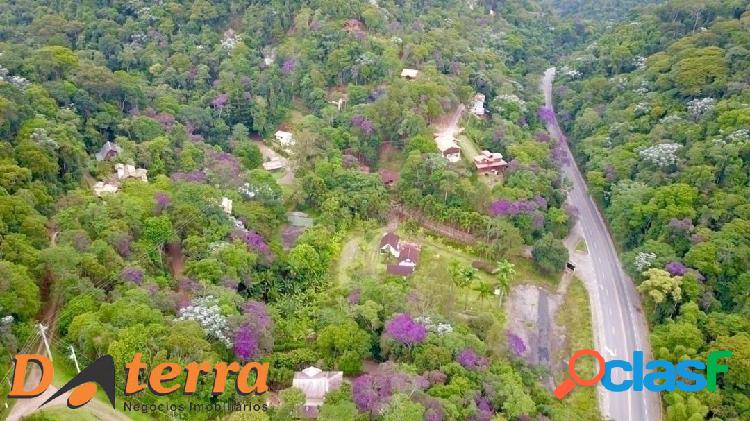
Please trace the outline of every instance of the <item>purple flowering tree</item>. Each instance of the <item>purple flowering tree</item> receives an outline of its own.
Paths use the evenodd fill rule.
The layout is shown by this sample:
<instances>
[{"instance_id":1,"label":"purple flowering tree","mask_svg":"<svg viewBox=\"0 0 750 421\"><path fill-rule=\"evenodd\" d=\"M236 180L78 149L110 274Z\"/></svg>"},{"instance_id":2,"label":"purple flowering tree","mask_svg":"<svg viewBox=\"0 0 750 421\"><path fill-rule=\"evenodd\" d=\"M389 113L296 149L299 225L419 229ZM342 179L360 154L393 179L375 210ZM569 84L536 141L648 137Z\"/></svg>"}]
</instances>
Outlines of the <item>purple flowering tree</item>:
<instances>
[{"instance_id":1,"label":"purple flowering tree","mask_svg":"<svg viewBox=\"0 0 750 421\"><path fill-rule=\"evenodd\" d=\"M215 108L221 110L227 106L229 102L229 95L224 93L217 95L211 102L211 105Z\"/></svg>"},{"instance_id":2,"label":"purple flowering tree","mask_svg":"<svg viewBox=\"0 0 750 421\"><path fill-rule=\"evenodd\" d=\"M238 239L242 241L251 249L269 258L271 254L270 248L262 235L255 231L243 230L236 230L230 235L232 240Z\"/></svg>"},{"instance_id":3,"label":"purple flowering tree","mask_svg":"<svg viewBox=\"0 0 750 421\"><path fill-rule=\"evenodd\" d=\"M128 233L122 233L117 235L113 242L113 245L118 254L122 257L129 257L131 253L130 248L131 243L132 239Z\"/></svg>"},{"instance_id":4,"label":"purple flowering tree","mask_svg":"<svg viewBox=\"0 0 750 421\"><path fill-rule=\"evenodd\" d=\"M251 300L242 305L243 316L238 328L235 330L233 351L236 357L243 360L248 360L259 356L271 350L273 346L273 339L272 332L273 322L265 304L261 302Z\"/></svg>"},{"instance_id":5,"label":"purple flowering tree","mask_svg":"<svg viewBox=\"0 0 750 421\"><path fill-rule=\"evenodd\" d=\"M144 272L141 268L135 267L124 267L121 272L121 278L125 281L131 282L137 285L141 285L144 277Z\"/></svg>"},{"instance_id":6,"label":"purple flowering tree","mask_svg":"<svg viewBox=\"0 0 750 421\"><path fill-rule=\"evenodd\" d=\"M234 343L233 350L236 357L242 360L248 360L258 355L258 340L257 335L251 326L244 324L237 329L234 338Z\"/></svg>"},{"instance_id":7,"label":"purple flowering tree","mask_svg":"<svg viewBox=\"0 0 750 421\"><path fill-rule=\"evenodd\" d=\"M155 209L154 211L156 215L160 215L163 211L167 209L171 203L171 200L168 194L164 192L156 192L154 195Z\"/></svg>"},{"instance_id":8,"label":"purple flowering tree","mask_svg":"<svg viewBox=\"0 0 750 421\"><path fill-rule=\"evenodd\" d=\"M405 313L401 313L396 315L386 323L385 334L390 338L406 346L412 346L425 340L427 336L427 331L426 327L412 319L411 316Z\"/></svg>"},{"instance_id":9,"label":"purple flowering tree","mask_svg":"<svg viewBox=\"0 0 750 421\"><path fill-rule=\"evenodd\" d=\"M281 72L285 75L289 75L294 72L298 64L296 59L292 58L287 58L283 63L281 68Z\"/></svg>"},{"instance_id":10,"label":"purple flowering tree","mask_svg":"<svg viewBox=\"0 0 750 421\"><path fill-rule=\"evenodd\" d=\"M494 216L515 216L521 214L532 215L540 208L544 209L547 205L545 199L540 196L530 200L523 200L513 201L505 199L501 199L494 202L490 205L490 214Z\"/></svg>"},{"instance_id":11,"label":"purple flowering tree","mask_svg":"<svg viewBox=\"0 0 750 421\"><path fill-rule=\"evenodd\" d=\"M354 305L359 304L360 300L361 291L358 289L353 289L349 294L347 300L350 305Z\"/></svg>"},{"instance_id":12,"label":"purple flowering tree","mask_svg":"<svg viewBox=\"0 0 750 421\"><path fill-rule=\"evenodd\" d=\"M687 268L680 262L676 261L671 261L665 265L665 270L671 274L669 275L676 276L683 276L687 272Z\"/></svg>"},{"instance_id":13,"label":"purple flowering tree","mask_svg":"<svg viewBox=\"0 0 750 421\"><path fill-rule=\"evenodd\" d=\"M509 331L508 330L506 334L507 338L509 347L511 351L517 355L520 355L525 352L527 348L524 343L522 338L515 334Z\"/></svg>"},{"instance_id":14,"label":"purple flowering tree","mask_svg":"<svg viewBox=\"0 0 750 421\"><path fill-rule=\"evenodd\" d=\"M360 130L363 134L367 136L371 136L374 132L374 125L367 117L360 115L354 115L351 120L352 126Z\"/></svg>"},{"instance_id":15,"label":"purple flowering tree","mask_svg":"<svg viewBox=\"0 0 750 421\"><path fill-rule=\"evenodd\" d=\"M467 348L462 351L456 356L456 361L460 364L465 368L470 369L477 369L485 367L488 363L487 359L478 355L472 348Z\"/></svg>"},{"instance_id":16,"label":"purple flowering tree","mask_svg":"<svg viewBox=\"0 0 750 421\"><path fill-rule=\"evenodd\" d=\"M550 124L554 122L555 120L555 116L554 112L550 107L544 106L540 106L537 111L539 117L542 122L546 124Z\"/></svg>"},{"instance_id":17,"label":"purple flowering tree","mask_svg":"<svg viewBox=\"0 0 750 421\"><path fill-rule=\"evenodd\" d=\"M360 412L374 415L379 414L385 409L391 397L395 393L404 393L410 395L415 391L426 389L430 384L425 378L397 371L390 365L384 364L377 373L371 374L365 374L357 378L352 381L352 390L353 400Z\"/></svg>"},{"instance_id":18,"label":"purple flowering tree","mask_svg":"<svg viewBox=\"0 0 750 421\"><path fill-rule=\"evenodd\" d=\"M239 161L234 155L223 152L215 152L208 155L206 165L209 172L220 184L239 186L242 181L239 176L241 172L241 165Z\"/></svg>"}]
</instances>

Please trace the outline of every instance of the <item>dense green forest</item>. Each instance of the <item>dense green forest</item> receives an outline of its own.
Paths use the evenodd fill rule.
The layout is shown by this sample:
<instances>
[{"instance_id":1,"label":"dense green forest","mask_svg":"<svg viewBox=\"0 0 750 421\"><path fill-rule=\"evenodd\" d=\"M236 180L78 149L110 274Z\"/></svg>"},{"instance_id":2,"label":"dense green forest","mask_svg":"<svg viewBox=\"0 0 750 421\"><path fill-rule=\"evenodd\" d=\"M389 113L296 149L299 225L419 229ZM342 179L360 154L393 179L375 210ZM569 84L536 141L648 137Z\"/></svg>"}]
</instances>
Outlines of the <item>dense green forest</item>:
<instances>
[{"instance_id":1,"label":"dense green forest","mask_svg":"<svg viewBox=\"0 0 750 421\"><path fill-rule=\"evenodd\" d=\"M747 419L750 412L750 239L750 67L750 13L745 2L724 1L720 2L675 2L649 9L651 13L620 25L590 43L582 52L570 57L556 88L560 109L579 162L583 165L590 190L606 213L613 235L624 251L623 262L644 295L652 327L651 344L656 357L674 361L686 358L703 359L711 350L726 349L733 351L729 374L723 378L720 391L688 395L678 392L665 394L667 420L698 419Z\"/></svg>"},{"instance_id":2,"label":"dense green forest","mask_svg":"<svg viewBox=\"0 0 750 421\"><path fill-rule=\"evenodd\" d=\"M540 374L513 356L500 311L443 313L428 305L404 278L359 277L342 286L332 274L344 238L352 230L384 224L394 199L441 222L481 237L491 244L481 255L492 260L506 258L525 244L541 241L554 249L571 224L549 140L538 121L536 75L561 52L552 45L584 40L573 25L560 21L559 30L539 29L537 19L555 19L552 12L532 1L502 2L402 1L195 1L106 1L4 2L0 7L0 185L0 369L6 380L11 355L39 350L36 319L50 324L56 368L72 370L67 351L73 345L81 365L109 353L120 367L138 351L150 367L162 361L268 360L275 403L268 412L236 415L278 420L294 419L302 400L291 384L293 373L310 365L341 370L355 381L329 396L320 411L321 419L424 419L513 419L541 415L555 419L598 418L595 406L576 408L560 404L539 382ZM430 125L477 93L485 94L492 118L468 122L467 132L477 144L514 157L503 183L491 186L478 179L465 164L449 167L436 152ZM292 130L297 142L289 153L295 169L291 183L263 169L263 149L272 145L275 130ZM160 397L144 393L125 399L139 403L237 400L234 391L212 397L209 383L202 384L197 395ZM313 216L316 224L287 245L287 211L302 210ZM359 169L398 168L402 181L389 192L377 174ZM477 275L473 268L456 266L456 284L466 288ZM561 271L561 259L542 255L539 260L552 272ZM416 81L398 77L405 66L421 70ZM224 414L198 413L190 419L220 417ZM156 413L154 417L168 419L174 414ZM331 104L345 96L345 107ZM480 295L493 290L483 282ZM264 403L263 396L245 399Z\"/></svg>"}]
</instances>

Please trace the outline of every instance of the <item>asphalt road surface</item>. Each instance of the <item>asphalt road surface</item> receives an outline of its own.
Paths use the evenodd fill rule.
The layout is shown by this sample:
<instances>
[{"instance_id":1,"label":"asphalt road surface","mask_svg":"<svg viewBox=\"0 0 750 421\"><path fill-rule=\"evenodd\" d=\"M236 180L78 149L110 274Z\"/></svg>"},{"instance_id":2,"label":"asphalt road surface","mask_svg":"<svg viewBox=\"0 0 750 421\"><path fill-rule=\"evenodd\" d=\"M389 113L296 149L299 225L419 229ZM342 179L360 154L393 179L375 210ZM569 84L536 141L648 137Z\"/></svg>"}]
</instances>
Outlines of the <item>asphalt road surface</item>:
<instances>
[{"instance_id":1,"label":"asphalt road surface","mask_svg":"<svg viewBox=\"0 0 750 421\"><path fill-rule=\"evenodd\" d=\"M562 169L565 176L571 181L573 186L568 196L568 202L578 209L578 216L592 261L595 275L595 286L589 290L594 322L595 345L606 360L617 359L632 361L632 353L636 350L644 351L646 358L650 358L650 347L648 341L648 328L641 308L639 296L632 282L623 270L605 222L587 191L587 187L571 153L556 119L546 127L553 138L562 139L569 159ZM599 386L600 409L604 417L618 421L661 421L661 407L658 393L644 391L610 392ZM541 86L544 93L546 106L554 110L552 98L552 84L555 74L555 67L545 71ZM612 375L616 384L625 379L632 379L632 375L617 371Z\"/></svg>"}]
</instances>

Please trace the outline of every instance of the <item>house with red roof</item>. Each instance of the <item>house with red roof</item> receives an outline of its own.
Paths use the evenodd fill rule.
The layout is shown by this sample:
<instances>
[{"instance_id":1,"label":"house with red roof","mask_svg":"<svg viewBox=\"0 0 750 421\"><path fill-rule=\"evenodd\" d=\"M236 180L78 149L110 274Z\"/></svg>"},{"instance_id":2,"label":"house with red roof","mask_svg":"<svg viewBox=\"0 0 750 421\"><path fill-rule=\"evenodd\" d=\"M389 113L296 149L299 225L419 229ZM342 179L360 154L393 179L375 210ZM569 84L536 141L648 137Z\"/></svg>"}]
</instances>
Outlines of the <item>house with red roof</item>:
<instances>
[{"instance_id":1,"label":"house with red roof","mask_svg":"<svg viewBox=\"0 0 750 421\"><path fill-rule=\"evenodd\" d=\"M474 157L474 163L478 173L481 174L492 174L496 175L504 172L508 165L508 163L503 159L503 155L500 153L495 153L484 150L481 153Z\"/></svg>"}]
</instances>

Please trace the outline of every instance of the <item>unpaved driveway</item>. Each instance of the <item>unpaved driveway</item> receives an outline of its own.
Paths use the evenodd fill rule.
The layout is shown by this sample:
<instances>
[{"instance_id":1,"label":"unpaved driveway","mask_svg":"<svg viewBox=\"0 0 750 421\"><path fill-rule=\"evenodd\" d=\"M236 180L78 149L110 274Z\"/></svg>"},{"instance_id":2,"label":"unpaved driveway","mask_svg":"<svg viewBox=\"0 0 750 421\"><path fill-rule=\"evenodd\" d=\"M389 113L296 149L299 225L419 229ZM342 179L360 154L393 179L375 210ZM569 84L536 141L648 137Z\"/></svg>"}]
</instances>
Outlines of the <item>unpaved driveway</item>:
<instances>
[{"instance_id":1,"label":"unpaved driveway","mask_svg":"<svg viewBox=\"0 0 750 421\"><path fill-rule=\"evenodd\" d=\"M458 134L463 130L458 127L458 125L465 109L465 104L460 104L452 111L445 114L436 120L432 125L435 129L435 137L449 136L457 139Z\"/></svg>"},{"instance_id":2,"label":"unpaved driveway","mask_svg":"<svg viewBox=\"0 0 750 421\"><path fill-rule=\"evenodd\" d=\"M290 160L279 154L262 141L258 140L252 141L258 146L264 158L264 162L276 159L280 160L284 165L283 174L278 181L279 184L284 185L289 185L293 183L294 179L294 173L291 162Z\"/></svg>"}]
</instances>

